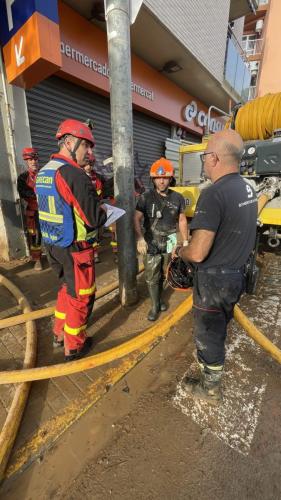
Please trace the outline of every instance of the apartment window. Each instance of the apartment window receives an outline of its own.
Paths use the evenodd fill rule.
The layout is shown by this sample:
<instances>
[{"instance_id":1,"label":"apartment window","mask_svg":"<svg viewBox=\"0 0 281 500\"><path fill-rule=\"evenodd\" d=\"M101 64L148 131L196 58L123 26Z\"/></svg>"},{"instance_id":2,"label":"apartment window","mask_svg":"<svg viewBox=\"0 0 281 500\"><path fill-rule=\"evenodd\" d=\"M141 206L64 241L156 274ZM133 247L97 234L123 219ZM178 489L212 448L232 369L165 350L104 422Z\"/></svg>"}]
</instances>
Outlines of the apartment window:
<instances>
[{"instance_id":1,"label":"apartment window","mask_svg":"<svg viewBox=\"0 0 281 500\"><path fill-rule=\"evenodd\" d=\"M245 52L247 56L249 56L261 53L262 47L262 39L258 37L257 36L256 34L252 34L250 35L244 35L242 38L242 47Z\"/></svg>"}]
</instances>

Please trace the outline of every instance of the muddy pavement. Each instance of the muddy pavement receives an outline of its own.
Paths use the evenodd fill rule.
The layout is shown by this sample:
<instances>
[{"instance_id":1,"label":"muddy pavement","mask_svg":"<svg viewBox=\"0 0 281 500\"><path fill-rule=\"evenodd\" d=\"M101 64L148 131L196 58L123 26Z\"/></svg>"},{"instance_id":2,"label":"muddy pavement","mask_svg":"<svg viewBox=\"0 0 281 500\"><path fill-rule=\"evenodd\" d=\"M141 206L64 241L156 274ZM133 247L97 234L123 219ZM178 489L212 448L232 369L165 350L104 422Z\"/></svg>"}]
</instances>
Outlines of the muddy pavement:
<instances>
[{"instance_id":1,"label":"muddy pavement","mask_svg":"<svg viewBox=\"0 0 281 500\"><path fill-rule=\"evenodd\" d=\"M227 344L227 357L224 381L224 402L219 408L211 408L205 403L196 403L184 393L180 382L186 373L194 373L197 369L193 359L192 320L190 314L173 328L166 340L161 343L103 398L98 405L86 413L56 444L54 448L3 490L2 499L61 499L72 500L89 499L94 500L121 499L199 499L236 500L240 499L281 500L281 396L281 367L250 340L236 322L231 323ZM262 276L257 296L242 297L241 308L270 339L281 348L281 275L280 256L265 255Z\"/></svg>"},{"instance_id":2,"label":"muddy pavement","mask_svg":"<svg viewBox=\"0 0 281 500\"><path fill-rule=\"evenodd\" d=\"M205 403L194 403L183 391L180 381L184 374L196 371L196 367L192 360L193 343L189 336L183 341L184 330L188 326L185 319L179 326L179 334L171 333L167 341L163 343L140 365L128 377L127 384L134 392L134 380L142 376L149 366L154 368L147 382L147 387L140 398L132 404L132 410L114 425L114 437L103 450L89 461L62 497L69 500L80 498L103 500L108 498L139 499L249 499L274 500L281 499L281 396L281 368L254 344L234 321L231 327L227 347L227 361L224 382L224 404L219 408L211 408ZM276 345L281 348L281 275L280 258L269 255L264 258L263 274L259 289L258 296L244 297L241 302L241 307Z\"/></svg>"}]
</instances>

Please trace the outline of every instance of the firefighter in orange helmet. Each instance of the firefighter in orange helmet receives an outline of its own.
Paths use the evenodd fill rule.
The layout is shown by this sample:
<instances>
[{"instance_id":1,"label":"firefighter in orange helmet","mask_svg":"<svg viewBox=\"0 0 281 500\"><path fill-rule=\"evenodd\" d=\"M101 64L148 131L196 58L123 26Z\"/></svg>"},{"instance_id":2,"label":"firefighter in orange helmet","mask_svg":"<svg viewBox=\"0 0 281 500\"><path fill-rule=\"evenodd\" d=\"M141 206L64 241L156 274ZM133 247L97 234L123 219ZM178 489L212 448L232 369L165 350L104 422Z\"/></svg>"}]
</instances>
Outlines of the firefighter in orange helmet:
<instances>
[{"instance_id":1,"label":"firefighter in orange helmet","mask_svg":"<svg viewBox=\"0 0 281 500\"><path fill-rule=\"evenodd\" d=\"M35 191L35 187L36 177L39 170L38 159L38 150L35 148L28 148L23 148L22 156L27 165L27 170L19 175L17 181L17 188L21 199L26 203L25 214L27 237L29 249L31 257L34 262L34 270L38 271L42 271L41 257L42 253L41 244L41 235L38 216L38 206Z\"/></svg>"},{"instance_id":2,"label":"firefighter in orange helmet","mask_svg":"<svg viewBox=\"0 0 281 500\"><path fill-rule=\"evenodd\" d=\"M183 196L169 188L175 185L174 170L172 163L165 158L161 158L151 165L150 174L153 184L153 188L140 196L137 201L135 216L135 228L137 239L137 250L143 257L145 269L145 279L147 284L152 306L151 310L149 311L147 319L154 322L158 316L160 311L164 311L168 308L161 298L166 267L168 262L169 256L173 248L177 243L177 223L179 226L179 231L184 245L187 245L188 233L188 229L186 217L184 213L185 209L185 202ZM143 222L144 234L142 232L142 224Z\"/></svg>"}]
</instances>

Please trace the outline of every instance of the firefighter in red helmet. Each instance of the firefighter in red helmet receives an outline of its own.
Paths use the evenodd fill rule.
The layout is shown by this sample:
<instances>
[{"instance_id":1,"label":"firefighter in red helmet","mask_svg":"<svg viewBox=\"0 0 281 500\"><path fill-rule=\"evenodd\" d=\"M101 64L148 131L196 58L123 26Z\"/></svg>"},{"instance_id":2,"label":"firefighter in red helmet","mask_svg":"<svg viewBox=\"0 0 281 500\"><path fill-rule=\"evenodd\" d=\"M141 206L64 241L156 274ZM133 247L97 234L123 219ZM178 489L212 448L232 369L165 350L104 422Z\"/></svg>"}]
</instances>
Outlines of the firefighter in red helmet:
<instances>
[{"instance_id":1,"label":"firefighter in red helmet","mask_svg":"<svg viewBox=\"0 0 281 500\"><path fill-rule=\"evenodd\" d=\"M145 269L145 279L147 284L152 306L148 314L147 319L151 321L155 321L161 311L165 311L167 308L166 304L162 301L162 294L166 268L168 263L169 255L177 241L177 223L179 226L179 231L184 245L187 245L188 233L187 221L184 213L185 209L185 202L183 196L169 188L175 185L174 170L172 163L165 158L161 158L151 165L150 174L153 184L153 189L142 194L137 200L135 216L135 227L137 239L137 250L143 257ZM144 235L142 231L142 223L143 221Z\"/></svg>"},{"instance_id":2,"label":"firefighter in red helmet","mask_svg":"<svg viewBox=\"0 0 281 500\"><path fill-rule=\"evenodd\" d=\"M28 244L31 257L34 262L34 270L38 271L42 271L41 256L42 252L41 245L41 235L38 217L38 206L35 191L35 183L37 174L39 170L38 159L38 150L35 148L24 148L22 152L22 156L27 165L27 170L19 175L17 181L17 187L20 198L26 203L25 216Z\"/></svg>"},{"instance_id":3,"label":"firefighter in red helmet","mask_svg":"<svg viewBox=\"0 0 281 500\"><path fill-rule=\"evenodd\" d=\"M67 119L60 124L56 135L59 147L59 153L52 155L51 159L41 170L36 181L36 188L39 210L39 218L43 241L46 246L49 262L60 280L60 284L55 311L54 334L54 347L64 346L65 352L65 361L72 361L85 355L90 350L92 338L86 334L87 322L93 306L95 297L95 274L93 258L93 248L91 242L96 230L107 221L106 211L100 200L89 178L85 173L83 169L95 143L92 132L86 124L74 119Z\"/></svg>"}]
</instances>

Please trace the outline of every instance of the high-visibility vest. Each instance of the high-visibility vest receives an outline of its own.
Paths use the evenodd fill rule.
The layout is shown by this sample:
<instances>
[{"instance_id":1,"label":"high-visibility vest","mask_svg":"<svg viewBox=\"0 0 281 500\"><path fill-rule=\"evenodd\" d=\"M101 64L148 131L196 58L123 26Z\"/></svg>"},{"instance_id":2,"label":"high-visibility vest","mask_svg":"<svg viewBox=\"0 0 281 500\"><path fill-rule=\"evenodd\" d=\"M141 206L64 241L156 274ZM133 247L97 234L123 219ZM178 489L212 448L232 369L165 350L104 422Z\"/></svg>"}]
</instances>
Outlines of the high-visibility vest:
<instances>
[{"instance_id":1,"label":"high-visibility vest","mask_svg":"<svg viewBox=\"0 0 281 500\"><path fill-rule=\"evenodd\" d=\"M72 208L65 201L59 193L56 187L55 180L55 176L58 169L66 163L63 159L49 161L39 172L36 179L36 193L38 202L39 220L43 241L48 244L64 247L70 246L74 239L74 220Z\"/></svg>"}]
</instances>

